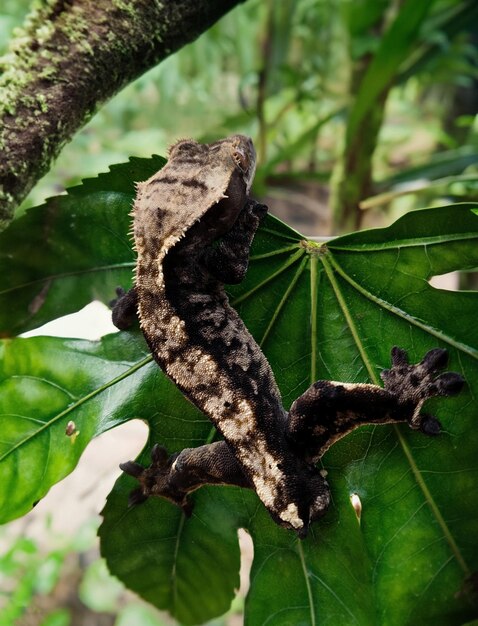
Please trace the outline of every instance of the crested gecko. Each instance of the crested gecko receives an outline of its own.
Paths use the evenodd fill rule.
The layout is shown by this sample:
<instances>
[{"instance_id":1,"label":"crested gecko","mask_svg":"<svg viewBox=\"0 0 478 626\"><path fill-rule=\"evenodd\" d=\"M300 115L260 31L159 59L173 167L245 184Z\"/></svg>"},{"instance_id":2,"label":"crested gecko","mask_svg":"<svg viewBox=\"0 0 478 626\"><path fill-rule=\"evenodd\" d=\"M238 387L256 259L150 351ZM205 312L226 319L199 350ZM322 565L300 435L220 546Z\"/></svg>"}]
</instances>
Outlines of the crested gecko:
<instances>
[{"instance_id":1,"label":"crested gecko","mask_svg":"<svg viewBox=\"0 0 478 626\"><path fill-rule=\"evenodd\" d=\"M404 422L428 435L438 434L441 425L435 417L420 413L424 401L431 396L458 394L464 382L460 375L452 372L438 373L447 363L447 351L437 348L429 351L418 365L409 365L405 350L392 348L392 369L382 372L383 386L318 380L285 411L270 364L234 309L230 305L223 285L241 282L247 270L251 243L267 208L249 197L257 160L251 139L239 134L208 144L183 139L171 147L167 164L147 181L139 183L133 211L133 229L137 260L134 287L126 293L119 288L112 321L122 330L129 327L137 314L142 331L156 362L189 400L205 413L221 434L224 440L169 455L163 446L154 445L151 465L146 468L131 460L120 467L138 479L140 486L131 493L130 503L138 503L152 495L163 496L181 507L188 515L192 509L187 495L204 484L230 484L254 489L274 520L304 538L311 523L325 513L330 501L329 485L315 464L333 443L360 425Z\"/></svg>"}]
</instances>

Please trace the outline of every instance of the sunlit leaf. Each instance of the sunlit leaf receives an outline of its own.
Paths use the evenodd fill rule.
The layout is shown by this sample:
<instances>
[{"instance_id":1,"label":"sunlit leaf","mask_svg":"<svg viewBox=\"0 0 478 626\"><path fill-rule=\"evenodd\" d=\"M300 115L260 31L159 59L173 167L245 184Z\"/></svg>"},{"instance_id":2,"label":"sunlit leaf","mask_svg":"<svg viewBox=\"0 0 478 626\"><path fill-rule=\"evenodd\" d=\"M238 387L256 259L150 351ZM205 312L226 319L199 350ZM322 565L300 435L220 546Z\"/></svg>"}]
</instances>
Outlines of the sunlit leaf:
<instances>
[{"instance_id":1,"label":"sunlit leaf","mask_svg":"<svg viewBox=\"0 0 478 626\"><path fill-rule=\"evenodd\" d=\"M20 338L0 342L0 478L2 486L0 493L0 521L4 522L29 511L51 486L67 475L75 466L84 449L92 438L133 416L128 409L130 402L135 402L144 378L151 367L144 367L152 361L143 343L138 337L113 334L97 342L48 337ZM75 429L74 437L66 433L66 425L73 420Z\"/></svg>"}]
</instances>

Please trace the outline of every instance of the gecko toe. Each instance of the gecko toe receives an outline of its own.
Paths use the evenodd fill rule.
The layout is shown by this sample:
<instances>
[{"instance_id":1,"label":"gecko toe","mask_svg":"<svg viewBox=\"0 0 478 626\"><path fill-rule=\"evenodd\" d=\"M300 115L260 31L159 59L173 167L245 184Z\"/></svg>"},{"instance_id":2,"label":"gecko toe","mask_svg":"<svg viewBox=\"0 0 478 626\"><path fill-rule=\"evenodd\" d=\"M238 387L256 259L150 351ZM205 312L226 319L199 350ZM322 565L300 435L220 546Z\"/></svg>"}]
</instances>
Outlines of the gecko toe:
<instances>
[{"instance_id":1,"label":"gecko toe","mask_svg":"<svg viewBox=\"0 0 478 626\"><path fill-rule=\"evenodd\" d=\"M407 358L405 350L395 347L392 350L392 367L382 371L381 375L385 388L392 393L396 394L402 404L412 403L416 405L434 396L450 396L458 394L464 386L464 379L459 373L451 372L437 373L447 365L448 359L448 353L446 349L436 348L428 351L418 365L410 365L406 362Z\"/></svg>"},{"instance_id":2,"label":"gecko toe","mask_svg":"<svg viewBox=\"0 0 478 626\"><path fill-rule=\"evenodd\" d=\"M430 372L434 372L441 369L445 367L448 361L448 354L447 350L439 348L435 348L427 352L419 365L423 365L426 370Z\"/></svg>"},{"instance_id":3,"label":"gecko toe","mask_svg":"<svg viewBox=\"0 0 478 626\"><path fill-rule=\"evenodd\" d=\"M261 220L263 220L267 214L268 212L268 206L264 204L259 203L255 203L255 204L252 210L253 210L254 214Z\"/></svg>"},{"instance_id":4,"label":"gecko toe","mask_svg":"<svg viewBox=\"0 0 478 626\"><path fill-rule=\"evenodd\" d=\"M437 377L435 381L436 386L438 395L444 395L448 396L457 395L463 388L465 381L463 377L459 374L455 372L446 372Z\"/></svg>"},{"instance_id":5,"label":"gecko toe","mask_svg":"<svg viewBox=\"0 0 478 626\"><path fill-rule=\"evenodd\" d=\"M419 426L419 430L423 433L429 436L433 437L439 435L441 431L441 423L437 418L432 415L428 414L422 414Z\"/></svg>"},{"instance_id":6,"label":"gecko toe","mask_svg":"<svg viewBox=\"0 0 478 626\"><path fill-rule=\"evenodd\" d=\"M128 507L130 508L140 504L147 500L148 496L144 494L142 488L138 487L130 492L128 499Z\"/></svg>"},{"instance_id":7,"label":"gecko toe","mask_svg":"<svg viewBox=\"0 0 478 626\"><path fill-rule=\"evenodd\" d=\"M396 346L394 346L391 351L391 358L393 367L408 365L409 361L407 352L403 349Z\"/></svg>"},{"instance_id":8,"label":"gecko toe","mask_svg":"<svg viewBox=\"0 0 478 626\"><path fill-rule=\"evenodd\" d=\"M138 479L144 472L144 468L139 463L132 461L128 461L119 465L120 469L125 473Z\"/></svg>"},{"instance_id":9,"label":"gecko toe","mask_svg":"<svg viewBox=\"0 0 478 626\"><path fill-rule=\"evenodd\" d=\"M151 450L151 459L154 464L160 466L166 465L169 458L169 455L166 447L162 446L156 443Z\"/></svg>"},{"instance_id":10,"label":"gecko toe","mask_svg":"<svg viewBox=\"0 0 478 626\"><path fill-rule=\"evenodd\" d=\"M116 287L115 292L117 297L109 301L109 304L108 302L110 308L113 309L121 298L126 295L126 291L120 286Z\"/></svg>"}]
</instances>

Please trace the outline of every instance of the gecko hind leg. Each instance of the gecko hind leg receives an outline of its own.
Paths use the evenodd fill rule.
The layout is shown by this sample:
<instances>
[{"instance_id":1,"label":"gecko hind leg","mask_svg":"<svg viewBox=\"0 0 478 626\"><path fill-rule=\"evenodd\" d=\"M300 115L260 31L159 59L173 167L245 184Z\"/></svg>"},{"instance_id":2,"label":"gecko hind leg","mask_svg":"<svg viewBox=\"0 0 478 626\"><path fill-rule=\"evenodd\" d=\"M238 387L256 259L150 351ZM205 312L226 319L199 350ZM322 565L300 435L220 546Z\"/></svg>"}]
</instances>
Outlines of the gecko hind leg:
<instances>
[{"instance_id":1,"label":"gecko hind leg","mask_svg":"<svg viewBox=\"0 0 478 626\"><path fill-rule=\"evenodd\" d=\"M448 359L447 352L441 349L433 349L426 354L420 363L409 366L407 354L404 350L394 347L391 354L392 360L392 368L382 371L381 376L384 382L384 388L370 384L350 384L328 381L317 381L291 405L287 427L287 437L295 449L302 452L309 461L317 462L331 445L357 427L366 424L408 423L411 428L432 436L440 432L441 424L437 418L421 411L424 401L435 396L451 396L459 393L465 381L459 374L452 372L439 373L446 365Z\"/></svg>"},{"instance_id":2,"label":"gecko hind leg","mask_svg":"<svg viewBox=\"0 0 478 626\"><path fill-rule=\"evenodd\" d=\"M120 469L127 474L132 476L138 480L141 485L130 492L127 504L131 507L146 501L152 495L161 495L183 509L183 512L189 517L192 511L191 504L187 498L187 491L172 488L169 483L173 464L179 455L177 454L169 455L165 447L156 444L151 451L151 466L145 467L134 461L129 461L120 464Z\"/></svg>"},{"instance_id":3,"label":"gecko hind leg","mask_svg":"<svg viewBox=\"0 0 478 626\"><path fill-rule=\"evenodd\" d=\"M141 503L151 496L157 496L165 498L181 508L186 515L190 517L192 510L192 503L188 498L189 494L205 484L233 485L243 487L251 487L250 483L237 462L233 453L224 441L211 443L195 448L186 448L179 452L169 455L165 447L156 444L151 451L151 465L146 468L134 461L130 461L120 464L120 468L126 473L137 479L140 485L130 493L129 500L130 507Z\"/></svg>"}]
</instances>

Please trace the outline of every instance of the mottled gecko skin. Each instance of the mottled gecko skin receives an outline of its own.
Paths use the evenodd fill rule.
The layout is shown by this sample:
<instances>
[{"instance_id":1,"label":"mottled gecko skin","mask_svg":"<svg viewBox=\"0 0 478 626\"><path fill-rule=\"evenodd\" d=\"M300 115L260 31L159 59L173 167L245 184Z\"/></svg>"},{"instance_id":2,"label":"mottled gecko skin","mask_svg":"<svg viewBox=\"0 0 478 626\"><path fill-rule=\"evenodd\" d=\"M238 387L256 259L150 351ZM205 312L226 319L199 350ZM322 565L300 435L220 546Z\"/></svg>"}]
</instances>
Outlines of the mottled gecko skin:
<instances>
[{"instance_id":1,"label":"mottled gecko skin","mask_svg":"<svg viewBox=\"0 0 478 626\"><path fill-rule=\"evenodd\" d=\"M319 473L293 453L284 436L287 417L269 363L235 311L229 304L223 282L239 282L245 274L251 242L265 208L247 198L255 169L255 152L251 140L239 135L208 145L182 141L171 148L168 164L146 182L139 185L134 210L134 236L138 258L136 272L136 291L141 328L158 364L188 398L208 416L224 437L248 480L272 515L281 523L297 529L304 526L303 518L309 518L310 496L304 497L307 486L315 478L324 483ZM328 501L328 493L324 487L319 506L322 510ZM210 245L223 235L222 248Z\"/></svg>"},{"instance_id":2,"label":"mottled gecko skin","mask_svg":"<svg viewBox=\"0 0 478 626\"><path fill-rule=\"evenodd\" d=\"M156 361L187 397L206 414L223 436L224 441L170 455L162 448L154 446L151 466L145 469L131 461L121 467L139 480L141 486L132 494L133 503L152 495L164 496L190 512L187 494L204 484L233 484L254 489L276 522L304 537L310 523L325 513L330 500L329 488L315 463L332 443L363 423L407 422L431 435L439 431L439 422L433 417L420 415L421 404L430 395L451 395L460 389L463 381L457 373L435 374L446 362L445 350L430 351L419 366L408 366L405 353L395 348L392 369L384 374L385 387L319 381L294 402L289 414L284 410L274 376L266 358L227 299L223 283L239 283L246 273L251 242L266 208L248 197L255 169L255 152L250 138L238 135L209 144L181 140L171 148L167 165L139 186L133 212L135 245L138 255L134 288L125 295L122 291L113 312L114 323L121 328L128 327L137 311L142 330Z\"/></svg>"}]
</instances>

